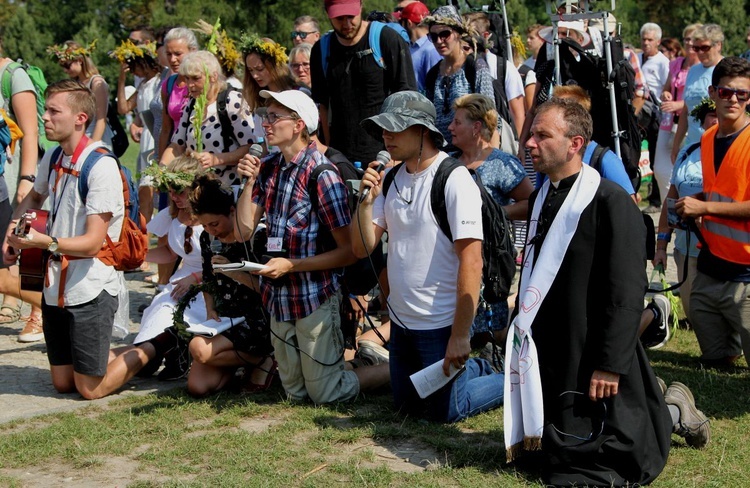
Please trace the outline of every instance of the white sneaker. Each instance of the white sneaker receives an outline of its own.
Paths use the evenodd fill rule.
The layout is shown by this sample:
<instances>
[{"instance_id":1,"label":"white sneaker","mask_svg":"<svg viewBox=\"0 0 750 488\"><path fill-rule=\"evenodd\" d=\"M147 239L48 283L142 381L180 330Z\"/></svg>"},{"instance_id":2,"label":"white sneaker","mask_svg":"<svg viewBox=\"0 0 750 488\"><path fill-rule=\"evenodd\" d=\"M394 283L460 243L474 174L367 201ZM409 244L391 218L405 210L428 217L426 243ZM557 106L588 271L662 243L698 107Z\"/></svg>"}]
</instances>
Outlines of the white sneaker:
<instances>
[{"instance_id":1,"label":"white sneaker","mask_svg":"<svg viewBox=\"0 0 750 488\"><path fill-rule=\"evenodd\" d=\"M389 352L387 349L372 341L366 340L360 340L358 343L358 349L355 355L361 359L362 359L365 364L370 365L386 364L389 363Z\"/></svg>"}]
</instances>

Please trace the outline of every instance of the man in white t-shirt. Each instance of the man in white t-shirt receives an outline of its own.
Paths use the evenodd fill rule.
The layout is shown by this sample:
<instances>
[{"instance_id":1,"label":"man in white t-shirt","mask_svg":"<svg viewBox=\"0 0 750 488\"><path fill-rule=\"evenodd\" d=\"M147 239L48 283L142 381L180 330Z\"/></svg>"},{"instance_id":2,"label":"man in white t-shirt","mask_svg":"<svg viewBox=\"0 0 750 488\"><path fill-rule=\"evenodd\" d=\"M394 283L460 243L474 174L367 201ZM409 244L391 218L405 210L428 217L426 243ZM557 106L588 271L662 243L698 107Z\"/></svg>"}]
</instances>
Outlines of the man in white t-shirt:
<instances>
[{"instance_id":1,"label":"man in white t-shirt","mask_svg":"<svg viewBox=\"0 0 750 488\"><path fill-rule=\"evenodd\" d=\"M385 100L380 114L363 120L362 126L372 137L381 137L393 159L404 163L391 170L395 175L389 189L384 190L381 182L383 174L376 171L376 162L371 163L363 179L361 190L370 190L361 203L351 229L353 252L360 258L368 254L386 231L389 235L388 276L391 291L388 300L392 323L390 349L391 380L396 408L406 412L426 415L439 422L454 422L501 405L503 400L503 375L495 373L487 360L470 358L469 332L477 305L482 273L482 221L480 192L465 167L454 169L447 178L444 192L448 221L454 240L450 240L439 227L431 206L430 196L434 178L440 166L451 162L447 154L439 149L444 143L443 137L434 124L436 113L433 105L425 96L413 91L403 91L391 95ZM463 371L444 387L421 401L408 376L441 361L443 373L447 376L457 368Z\"/></svg>"},{"instance_id":2,"label":"man in white t-shirt","mask_svg":"<svg viewBox=\"0 0 750 488\"><path fill-rule=\"evenodd\" d=\"M47 227L49 235L30 229L25 236L7 235L3 250L5 262L15 262L17 256L13 250L34 248L50 252L45 273L42 304L45 337L53 385L61 393L78 392L86 399L100 398L117 390L157 354L151 343L110 352L109 347L120 286L118 272L97 257L107 234L114 242L119 239L124 217L123 193L114 190L122 187L117 161L108 155L101 156L87 175L88 192L84 202L79 189L78 178L86 157L102 145L85 136L86 127L95 116L96 100L91 90L73 79L50 84L46 92L45 131L48 139L59 143L61 150L50 149L40 162L38 175L33 188L19 204L14 214L15 222L30 209L40 208L49 196L51 207ZM59 154L58 160L52 161L53 156Z\"/></svg>"}]
</instances>

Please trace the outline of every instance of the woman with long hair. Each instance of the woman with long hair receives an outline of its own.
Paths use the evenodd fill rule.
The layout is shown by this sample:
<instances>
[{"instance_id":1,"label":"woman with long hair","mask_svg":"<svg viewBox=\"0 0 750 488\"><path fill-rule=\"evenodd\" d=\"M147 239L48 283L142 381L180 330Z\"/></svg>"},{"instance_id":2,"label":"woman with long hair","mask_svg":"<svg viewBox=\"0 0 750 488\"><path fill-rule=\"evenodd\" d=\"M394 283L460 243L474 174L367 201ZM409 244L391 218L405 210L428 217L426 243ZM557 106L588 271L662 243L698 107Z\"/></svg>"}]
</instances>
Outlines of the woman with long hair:
<instances>
[{"instance_id":1,"label":"woman with long hair","mask_svg":"<svg viewBox=\"0 0 750 488\"><path fill-rule=\"evenodd\" d=\"M122 63L117 88L117 101L118 113L123 115L132 111L137 112L143 127L139 137L140 149L136 166L136 172L140 174L144 172L152 160L155 147L154 128L154 118L150 108L151 103L154 99L159 97L159 75L162 69L157 60L156 44L152 42L141 45L134 45L131 40L126 40L114 51L109 55ZM139 183L139 189L138 193L141 213L145 216L147 222L151 220L153 212L153 190L150 179L146 177L141 177ZM128 71L141 80L136 91L130 98L126 97L125 89L126 79Z\"/></svg>"},{"instance_id":2,"label":"woman with long hair","mask_svg":"<svg viewBox=\"0 0 750 488\"><path fill-rule=\"evenodd\" d=\"M491 140L497 129L499 116L493 100L481 94L468 94L457 99L453 104L454 118L448 128L452 136L453 144L459 151L456 156L467 168L474 170L484 186L496 202L503 206L509 218L517 220L527 218L528 199L534 188L521 163L515 156L503 152L491 145ZM472 328L472 347L480 347L491 339L490 335L506 328L508 323L508 303L504 301L481 309L476 315Z\"/></svg>"},{"instance_id":3,"label":"woman with long hair","mask_svg":"<svg viewBox=\"0 0 750 488\"><path fill-rule=\"evenodd\" d=\"M248 242L236 239L239 233L235 226L237 210L232 190L213 174L209 173L197 177L193 183L190 196L190 204L204 230L199 239L203 266L202 279L202 289L207 311L207 323L222 317L236 318L243 317L243 321L212 337L196 336L190 341L189 347L193 362L188 378L188 392L194 396L204 396L223 389L241 366L245 368L244 391L257 392L268 389L276 375L277 364L274 359L270 338L270 326L261 302L258 278L244 271L214 271L213 265L239 262L244 260L259 261L252 253L252 237L248 236ZM212 239L218 241L219 245L212 243Z\"/></svg>"},{"instance_id":4,"label":"woman with long hair","mask_svg":"<svg viewBox=\"0 0 750 488\"><path fill-rule=\"evenodd\" d=\"M290 72L285 48L269 38L262 38L255 34L241 36L239 48L245 61L245 67L243 83L243 96L253 114L260 107L264 106L264 101L259 94L262 89L277 92L296 88L296 84Z\"/></svg>"},{"instance_id":5,"label":"woman with long hair","mask_svg":"<svg viewBox=\"0 0 750 488\"><path fill-rule=\"evenodd\" d=\"M156 166L148 168L146 172L158 187L170 195L169 207L162 210L148 223L148 231L160 238L165 237L166 243L148 251L146 261L160 264L165 263L173 263L177 257L182 258L182 264L171 277L169 282L144 311L139 332L134 341L137 345L152 339L162 333L172 325L174 312L178 302L188 291L190 287L201 283L202 266L199 237L204 230L193 214L188 197L195 175L201 172L200 161L190 156L181 156L172 160L166 167ZM189 362L187 358L179 356L187 354L187 348L174 348L168 355L165 368L158 378L166 380L177 379L186 375ZM184 310L184 322L188 324L198 324L206 321L206 311L204 299L200 295ZM158 356L150 365L141 376L150 376L160 366L162 357Z\"/></svg>"},{"instance_id":6,"label":"woman with long hair","mask_svg":"<svg viewBox=\"0 0 750 488\"><path fill-rule=\"evenodd\" d=\"M85 47L74 41L66 41L65 43L48 47L47 51L57 58L59 64L63 70L69 77L78 81L89 88L94 93L96 100L96 110L95 117L86 132L87 136L94 141L101 141L111 148L112 132L107 123L107 113L109 105L109 85L90 58L95 46L95 42Z\"/></svg>"},{"instance_id":7,"label":"woman with long hair","mask_svg":"<svg viewBox=\"0 0 750 488\"><path fill-rule=\"evenodd\" d=\"M444 59L429 71L437 70L437 76L433 78L428 72L427 80L435 79L434 83L426 85L427 96L433 103L437 112L436 125L448 143L452 143L452 135L448 127L454 118L453 103L462 95L477 93L487 96L494 102L494 93L490 71L486 66L475 62L474 56L463 49L461 40L464 35L468 34L467 40L472 38L474 33L472 28L465 24L454 6L440 6L422 21L429 27L429 35L437 51ZM465 67L467 63L472 64L475 71L475 79L473 87L467 78ZM470 50L476 52L475 48Z\"/></svg>"}]
</instances>

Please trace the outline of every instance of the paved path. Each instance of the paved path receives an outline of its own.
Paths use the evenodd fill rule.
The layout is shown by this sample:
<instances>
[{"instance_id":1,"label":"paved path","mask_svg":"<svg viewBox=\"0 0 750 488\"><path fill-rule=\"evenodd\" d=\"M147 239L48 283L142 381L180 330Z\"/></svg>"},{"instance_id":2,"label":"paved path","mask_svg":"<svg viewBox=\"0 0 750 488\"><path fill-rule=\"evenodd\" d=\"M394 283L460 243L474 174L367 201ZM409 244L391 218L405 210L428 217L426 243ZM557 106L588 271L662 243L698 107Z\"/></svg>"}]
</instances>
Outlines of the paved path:
<instances>
[{"instance_id":1,"label":"paved path","mask_svg":"<svg viewBox=\"0 0 750 488\"><path fill-rule=\"evenodd\" d=\"M44 342L25 344L17 342L17 335L23 324L19 322L14 324L0 324L0 423L16 419L63 411L68 411L94 404L101 404L131 394L143 395L151 392L169 390L184 383L177 382L159 382L155 378L147 380L134 377L120 393L95 401L85 401L77 394L59 394L52 388ZM130 325L131 335L122 342L114 343L113 346L131 343L139 326L140 314L137 309L141 304L149 302L155 290L144 283L145 273L127 273L126 279L130 293ZM676 282L676 274L670 248L670 258L667 275L669 281ZM22 311L28 315L29 308L27 304ZM651 269L650 264L648 271L650 277Z\"/></svg>"},{"instance_id":2,"label":"paved path","mask_svg":"<svg viewBox=\"0 0 750 488\"><path fill-rule=\"evenodd\" d=\"M63 411L69 411L89 405L103 404L126 395L135 394L142 395L156 391L172 389L180 383L172 382L159 382L155 378L147 380L135 378L125 386L121 392L103 399L94 401L83 400L78 394L58 394L52 386L44 341L28 344L18 343L17 336L24 323L18 322L13 324L0 324L0 394L0 423L15 419ZM143 283L144 273L127 273L126 279L130 293L130 325L131 335L123 341L111 344L117 346L130 343L138 329L140 320L139 305L149 302L155 289ZM25 316L29 313L29 306L25 305L22 312Z\"/></svg>"}]
</instances>

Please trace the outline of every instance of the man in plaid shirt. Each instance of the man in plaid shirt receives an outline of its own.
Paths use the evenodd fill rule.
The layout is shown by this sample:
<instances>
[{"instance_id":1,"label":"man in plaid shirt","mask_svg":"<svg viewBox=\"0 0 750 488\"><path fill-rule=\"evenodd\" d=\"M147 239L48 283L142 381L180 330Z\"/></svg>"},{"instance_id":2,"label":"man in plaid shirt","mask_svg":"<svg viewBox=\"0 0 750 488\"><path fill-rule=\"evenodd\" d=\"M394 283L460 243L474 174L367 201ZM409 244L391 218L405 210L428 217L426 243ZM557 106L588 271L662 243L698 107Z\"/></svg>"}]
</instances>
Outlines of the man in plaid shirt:
<instances>
[{"instance_id":1,"label":"man in plaid shirt","mask_svg":"<svg viewBox=\"0 0 750 488\"><path fill-rule=\"evenodd\" d=\"M265 269L257 272L261 277L261 292L264 304L271 314L272 341L282 383L289 397L295 400L309 399L318 404L352 399L362 390L379 387L389 381L388 364L347 370L343 358L344 341L340 326L339 308L340 304L339 277L334 270L354 262L349 236L350 213L347 203L347 190L337 170L322 171L317 180L317 205L314 210L307 190L309 177L314 167L328 162L309 137L318 127L318 113L314 103L306 94L297 90L274 92L263 90L260 95L271 100L262 118L268 144L278 147L280 152L265 158L262 167L259 159L250 155L243 157L237 169L253 188L252 195L242 194L238 202L239 233L250 236L265 212L268 237L266 254L272 256ZM336 247L327 251L319 248L320 232L331 233Z\"/></svg>"}]
</instances>

